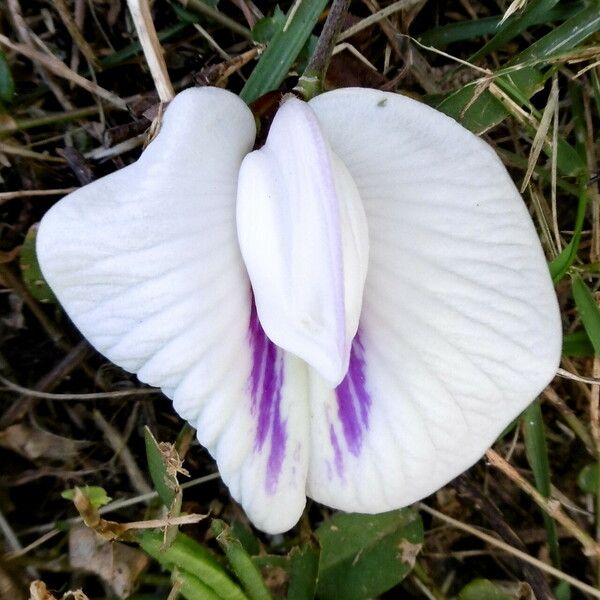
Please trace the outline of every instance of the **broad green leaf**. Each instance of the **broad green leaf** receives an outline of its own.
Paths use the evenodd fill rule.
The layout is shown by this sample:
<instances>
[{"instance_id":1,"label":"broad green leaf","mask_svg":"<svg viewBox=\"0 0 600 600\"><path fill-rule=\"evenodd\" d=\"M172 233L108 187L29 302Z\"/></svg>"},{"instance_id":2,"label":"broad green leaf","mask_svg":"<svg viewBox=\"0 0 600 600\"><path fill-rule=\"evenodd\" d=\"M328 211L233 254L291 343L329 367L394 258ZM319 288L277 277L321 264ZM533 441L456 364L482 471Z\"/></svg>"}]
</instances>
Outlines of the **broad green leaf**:
<instances>
[{"instance_id":1,"label":"broad green leaf","mask_svg":"<svg viewBox=\"0 0 600 600\"><path fill-rule=\"evenodd\" d=\"M212 524L211 528L212 532L216 535L216 539L227 558L232 569L240 581L248 597L252 600L272 600L260 573L239 540L234 536L232 530L221 520L215 519Z\"/></svg>"},{"instance_id":2,"label":"broad green leaf","mask_svg":"<svg viewBox=\"0 0 600 600\"><path fill-rule=\"evenodd\" d=\"M594 350L586 331L582 329L573 333L563 335L563 348L562 352L565 356L574 357L589 357L594 355Z\"/></svg>"},{"instance_id":3,"label":"broad green leaf","mask_svg":"<svg viewBox=\"0 0 600 600\"><path fill-rule=\"evenodd\" d=\"M462 589L458 596L458 600L515 600L515 596L507 593L503 591L489 580L485 579L475 579Z\"/></svg>"},{"instance_id":4,"label":"broad green leaf","mask_svg":"<svg viewBox=\"0 0 600 600\"><path fill-rule=\"evenodd\" d=\"M55 303L56 299L52 291L46 282L43 276L37 259L36 248L36 239L38 228L38 224L34 224L30 228L27 233L20 252L20 261L19 261L23 282L31 295L40 302L45 303Z\"/></svg>"},{"instance_id":5,"label":"broad green leaf","mask_svg":"<svg viewBox=\"0 0 600 600\"><path fill-rule=\"evenodd\" d=\"M326 0L302 0L298 6L289 23L287 23L290 13L286 18L286 22L274 34L246 83L240 93L240 97L247 103L251 103L267 92L277 89L284 80L308 39L328 1Z\"/></svg>"},{"instance_id":6,"label":"broad green leaf","mask_svg":"<svg viewBox=\"0 0 600 600\"><path fill-rule=\"evenodd\" d=\"M583 467L579 473L577 479L577 484L582 491L586 493L597 494L598 488L599 466L597 462L593 462Z\"/></svg>"},{"instance_id":7,"label":"broad green leaf","mask_svg":"<svg viewBox=\"0 0 600 600\"><path fill-rule=\"evenodd\" d=\"M138 542L142 549L170 571L178 570L192 575L214 591L224 600L248 600L246 596L242 591L232 580L210 551L184 534L179 533L171 545L163 550L163 534L158 531L144 531L138 535Z\"/></svg>"},{"instance_id":8,"label":"broad green leaf","mask_svg":"<svg viewBox=\"0 0 600 600\"><path fill-rule=\"evenodd\" d=\"M15 86L9 66L4 53L0 50L0 100L6 103L10 103L13 98L15 90Z\"/></svg>"},{"instance_id":9,"label":"broad green leaf","mask_svg":"<svg viewBox=\"0 0 600 600\"><path fill-rule=\"evenodd\" d=\"M276 6L272 15L263 18L258 21L252 29L252 36L254 41L260 43L265 44L271 41L275 34L283 29L286 21L286 17L280 7Z\"/></svg>"},{"instance_id":10,"label":"broad green leaf","mask_svg":"<svg viewBox=\"0 0 600 600\"><path fill-rule=\"evenodd\" d=\"M158 443L147 426L144 429L144 434L147 462L150 475L155 489L164 505L168 508L172 506L178 486L177 479L172 475L168 473L166 462Z\"/></svg>"},{"instance_id":11,"label":"broad green leaf","mask_svg":"<svg viewBox=\"0 0 600 600\"><path fill-rule=\"evenodd\" d=\"M423 526L419 514L411 509L404 509L375 515L347 514L339 513L333 516L331 520L319 527L316 534L321 544L321 553L317 596L323 600L364 600L381 594L398 584L412 569L414 562L423 542Z\"/></svg>"},{"instance_id":12,"label":"broad green leaf","mask_svg":"<svg viewBox=\"0 0 600 600\"><path fill-rule=\"evenodd\" d=\"M293 548L289 555L290 559L290 579L287 596L287 600L312 600L315 596L319 567L320 548L316 540L312 540L299 547Z\"/></svg>"},{"instance_id":13,"label":"broad green leaf","mask_svg":"<svg viewBox=\"0 0 600 600\"><path fill-rule=\"evenodd\" d=\"M596 356L600 355L600 311L593 295L579 274L574 274L572 278L572 289L573 297L581 318L584 327L594 348Z\"/></svg>"},{"instance_id":14,"label":"broad green leaf","mask_svg":"<svg viewBox=\"0 0 600 600\"><path fill-rule=\"evenodd\" d=\"M112 499L102 487L96 486L85 486L80 488L80 489L87 497L92 506L97 509L109 503ZM61 497L67 500L73 501L75 497L75 489L70 489L62 492Z\"/></svg>"}]
</instances>

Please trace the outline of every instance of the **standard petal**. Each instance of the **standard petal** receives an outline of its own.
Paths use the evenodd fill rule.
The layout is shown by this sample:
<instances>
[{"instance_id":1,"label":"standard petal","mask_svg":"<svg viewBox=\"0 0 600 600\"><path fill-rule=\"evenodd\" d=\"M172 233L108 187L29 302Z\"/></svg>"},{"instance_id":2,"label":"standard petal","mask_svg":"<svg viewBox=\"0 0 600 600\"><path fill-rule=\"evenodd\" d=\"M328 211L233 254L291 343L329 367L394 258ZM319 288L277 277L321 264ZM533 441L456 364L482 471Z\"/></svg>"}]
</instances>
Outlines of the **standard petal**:
<instances>
[{"instance_id":1,"label":"standard petal","mask_svg":"<svg viewBox=\"0 0 600 600\"><path fill-rule=\"evenodd\" d=\"M47 213L40 226L37 248L42 271L74 323L97 349L115 363L139 375L140 380L161 388L171 398L178 413L197 427L199 440L215 455L224 480L258 526L268 530L279 529L285 516L287 528L300 516L305 500L306 452L298 451L294 463L289 445L278 442L276 433L306 450L306 438L302 438L306 424L289 408L286 394L268 396L270 405L278 404L279 430L270 421L264 434L265 411L255 406L265 386L273 384L269 376L255 382L252 298L249 282L239 251L235 221L235 204L238 170L244 155L252 148L255 132L254 119L248 108L234 94L214 88L199 88L180 93L167 108L160 133L136 163L93 183L64 198ZM240 470L247 464L255 465L252 484L239 485ZM257 497L268 498L272 511L253 505L251 486ZM299 463L294 487L286 470ZM306 396L306 390L299 385L297 394ZM277 447L277 461L268 461Z\"/></svg>"},{"instance_id":2,"label":"standard petal","mask_svg":"<svg viewBox=\"0 0 600 600\"><path fill-rule=\"evenodd\" d=\"M490 147L448 117L420 103L395 94L363 89L345 89L321 95L310 102L335 153L346 163L364 203L369 228L370 254L361 319L347 378L335 391L314 374L311 380L313 429L308 494L317 500L349 511L376 512L406 505L433 492L478 460L507 424L523 410L553 377L560 357L561 331L557 302L537 235L525 206L503 166Z\"/></svg>"},{"instance_id":3,"label":"standard petal","mask_svg":"<svg viewBox=\"0 0 600 600\"><path fill-rule=\"evenodd\" d=\"M334 385L340 382L347 369L351 343L358 326L368 258L368 233L364 210L354 183L342 162L332 153L320 130L314 114L306 103L290 97L280 108L271 126L265 146L245 157L240 171L237 212L240 247L251 279L260 320L268 335L277 345L295 354L309 363Z\"/></svg>"}]
</instances>

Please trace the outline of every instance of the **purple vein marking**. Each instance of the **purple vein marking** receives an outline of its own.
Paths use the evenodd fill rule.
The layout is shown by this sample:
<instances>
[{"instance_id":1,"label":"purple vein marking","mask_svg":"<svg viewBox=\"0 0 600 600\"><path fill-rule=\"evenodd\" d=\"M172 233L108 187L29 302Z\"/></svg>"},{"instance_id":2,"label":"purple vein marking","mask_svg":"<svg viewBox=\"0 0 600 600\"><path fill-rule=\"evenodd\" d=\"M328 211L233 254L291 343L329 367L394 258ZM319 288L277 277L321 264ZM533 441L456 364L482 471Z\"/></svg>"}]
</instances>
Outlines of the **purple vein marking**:
<instances>
[{"instance_id":1,"label":"purple vein marking","mask_svg":"<svg viewBox=\"0 0 600 600\"><path fill-rule=\"evenodd\" d=\"M360 339L360 332L358 332L353 341L348 372L336 390L338 409L338 414L348 449L356 457L360 452L363 440L363 434L369 424L369 412L371 404L371 398L366 388L364 348Z\"/></svg>"},{"instance_id":2,"label":"purple vein marking","mask_svg":"<svg viewBox=\"0 0 600 600\"><path fill-rule=\"evenodd\" d=\"M252 368L250 378L250 388L252 400L251 412L257 419L257 425L255 447L255 452L261 452L270 434L270 447L267 462L266 491L271 494L275 491L285 455L287 435L286 430L286 424L281 418L280 408L281 400L281 391L284 374L282 353L267 337L260 323L254 302L252 306L249 325L249 340L252 352Z\"/></svg>"}]
</instances>

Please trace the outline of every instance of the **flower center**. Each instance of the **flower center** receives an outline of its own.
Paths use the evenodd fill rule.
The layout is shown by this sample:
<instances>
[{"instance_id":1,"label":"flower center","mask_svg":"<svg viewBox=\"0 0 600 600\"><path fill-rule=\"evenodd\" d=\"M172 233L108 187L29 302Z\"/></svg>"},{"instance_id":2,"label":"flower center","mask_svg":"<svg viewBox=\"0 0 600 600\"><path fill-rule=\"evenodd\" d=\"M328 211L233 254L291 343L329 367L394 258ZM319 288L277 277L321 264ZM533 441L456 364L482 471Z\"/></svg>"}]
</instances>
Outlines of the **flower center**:
<instances>
[{"instance_id":1,"label":"flower center","mask_svg":"<svg viewBox=\"0 0 600 600\"><path fill-rule=\"evenodd\" d=\"M237 204L237 225L240 247L253 288L259 318L267 335L274 343L308 362L333 386L338 385L347 372L352 340L358 328L368 261L368 230L363 206L356 185L344 164L332 151L311 108L304 102L291 97L277 112L264 147L246 156L240 169Z\"/></svg>"}]
</instances>

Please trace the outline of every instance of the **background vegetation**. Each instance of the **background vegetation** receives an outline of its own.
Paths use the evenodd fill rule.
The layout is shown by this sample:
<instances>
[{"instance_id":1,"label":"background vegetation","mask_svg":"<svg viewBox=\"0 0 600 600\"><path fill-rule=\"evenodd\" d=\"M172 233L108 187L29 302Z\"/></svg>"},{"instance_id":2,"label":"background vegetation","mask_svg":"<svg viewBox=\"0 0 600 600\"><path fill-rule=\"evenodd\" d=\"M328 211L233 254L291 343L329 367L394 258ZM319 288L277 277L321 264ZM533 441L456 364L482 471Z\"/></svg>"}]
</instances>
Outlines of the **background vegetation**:
<instances>
[{"instance_id":1,"label":"background vegetation","mask_svg":"<svg viewBox=\"0 0 600 600\"><path fill-rule=\"evenodd\" d=\"M0 562L0 597L8 599L96 598L193 599L344 599L383 598L485 599L600 597L600 386L600 315L597 292L600 282L600 212L597 163L600 98L599 0L401 0L388 5L379 0L354 0L338 24L341 30L324 83L326 89L356 84L409 94L446 112L492 143L522 190L544 245L562 309L565 335L562 371L542 395L470 471L415 507L374 517L335 514L321 506L310 504L299 526L286 535L273 537L254 532L217 477L214 463L174 413L170 402L98 356L71 326L41 278L34 253L35 225L50 205L67 192L135 160L152 129L159 101L125 3L115 0L4 1L0 5L0 147L0 375L0 528L3 538ZM281 96L295 86L315 48L329 7L326 0L302 0L294 6L263 0L155 0L151 13L176 91L194 84L220 85L240 94L266 124Z\"/></svg>"}]
</instances>

